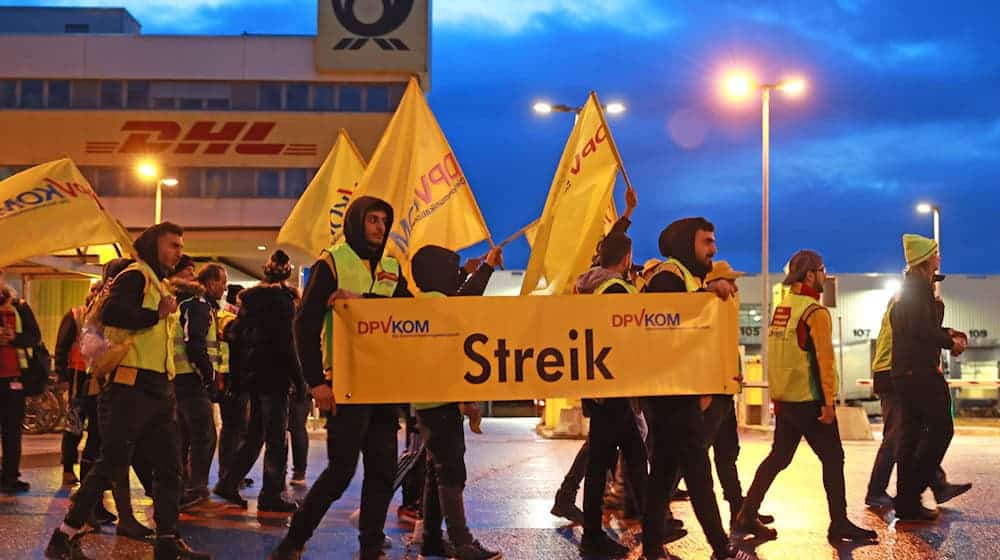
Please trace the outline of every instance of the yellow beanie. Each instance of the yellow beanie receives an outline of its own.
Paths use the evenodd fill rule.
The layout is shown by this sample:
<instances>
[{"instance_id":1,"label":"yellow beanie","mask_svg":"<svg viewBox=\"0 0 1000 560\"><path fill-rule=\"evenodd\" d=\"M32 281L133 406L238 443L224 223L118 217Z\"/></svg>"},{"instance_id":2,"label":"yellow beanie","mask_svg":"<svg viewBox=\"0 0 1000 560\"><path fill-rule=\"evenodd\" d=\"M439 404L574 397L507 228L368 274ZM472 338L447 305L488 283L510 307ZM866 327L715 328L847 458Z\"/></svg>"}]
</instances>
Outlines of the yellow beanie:
<instances>
[{"instance_id":1,"label":"yellow beanie","mask_svg":"<svg viewBox=\"0 0 1000 560\"><path fill-rule=\"evenodd\" d=\"M938 243L931 239L915 234L903 234L903 245L905 258L908 266L911 267L919 265L931 257L938 252Z\"/></svg>"}]
</instances>

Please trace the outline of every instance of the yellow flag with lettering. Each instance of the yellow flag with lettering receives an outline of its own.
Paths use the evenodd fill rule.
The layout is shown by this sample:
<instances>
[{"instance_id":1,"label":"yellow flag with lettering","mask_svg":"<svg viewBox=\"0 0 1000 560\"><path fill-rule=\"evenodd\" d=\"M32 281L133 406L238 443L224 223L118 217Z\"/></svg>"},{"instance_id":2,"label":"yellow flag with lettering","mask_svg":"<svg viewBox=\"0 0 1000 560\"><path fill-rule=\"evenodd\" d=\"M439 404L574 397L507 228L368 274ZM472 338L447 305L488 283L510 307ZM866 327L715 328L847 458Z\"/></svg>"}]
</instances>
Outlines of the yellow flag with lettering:
<instances>
[{"instance_id":1,"label":"yellow flag with lettering","mask_svg":"<svg viewBox=\"0 0 1000 560\"><path fill-rule=\"evenodd\" d=\"M352 200L357 184L365 169L364 159L346 131L341 129L333 146L315 176L299 199L279 232L277 239L278 244L301 252L312 259L317 258L322 250L329 248L339 237L343 228L346 210Z\"/></svg>"},{"instance_id":2,"label":"yellow flag with lettering","mask_svg":"<svg viewBox=\"0 0 1000 560\"><path fill-rule=\"evenodd\" d=\"M612 226L617 214L614 210L612 192L619 168L618 158L596 94L592 92L579 115L563 153L532 243L532 249L521 290L522 296L533 293L546 295L570 293L575 278L589 268L597 243L610 226L606 225L610 217Z\"/></svg>"},{"instance_id":3,"label":"yellow flag with lettering","mask_svg":"<svg viewBox=\"0 0 1000 560\"><path fill-rule=\"evenodd\" d=\"M67 249L115 243L120 244L126 253L131 251L132 239L122 225L106 210L88 181L69 157L36 166L0 181L0 237L3 241L3 249L0 253L0 266L5 266L27 258L42 256Z\"/></svg>"},{"instance_id":4,"label":"yellow flag with lettering","mask_svg":"<svg viewBox=\"0 0 1000 560\"><path fill-rule=\"evenodd\" d=\"M436 119L430 109L416 80L411 78L397 110L382 137L356 189L355 197L372 196L388 202L393 209L395 218L386 246L386 254L398 259L409 278L409 260L421 247L434 244L456 251L490 238L490 233L466 178Z\"/></svg>"}]
</instances>

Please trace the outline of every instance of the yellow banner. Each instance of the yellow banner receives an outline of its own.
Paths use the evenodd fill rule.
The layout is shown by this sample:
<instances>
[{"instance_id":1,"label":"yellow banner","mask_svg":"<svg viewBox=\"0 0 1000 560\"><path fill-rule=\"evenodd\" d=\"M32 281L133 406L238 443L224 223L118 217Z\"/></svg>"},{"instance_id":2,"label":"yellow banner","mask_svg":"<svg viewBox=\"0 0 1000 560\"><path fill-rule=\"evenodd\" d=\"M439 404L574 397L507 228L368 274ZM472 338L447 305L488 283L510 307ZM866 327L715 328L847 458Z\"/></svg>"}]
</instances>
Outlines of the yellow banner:
<instances>
[{"instance_id":1,"label":"yellow banner","mask_svg":"<svg viewBox=\"0 0 1000 560\"><path fill-rule=\"evenodd\" d=\"M0 237L3 241L3 247L0 251L0 267L28 258L45 255L66 249L112 243L120 243L125 252L131 252L132 240L121 224L105 210L96 193L70 159L62 159L33 167L0 182Z\"/></svg>"},{"instance_id":2,"label":"yellow banner","mask_svg":"<svg viewBox=\"0 0 1000 560\"><path fill-rule=\"evenodd\" d=\"M317 258L321 251L331 246L343 228L346 210L353 198L354 192L365 168L365 162L345 130L341 129L333 146L325 160L289 215L278 234L277 242L306 254L311 259Z\"/></svg>"},{"instance_id":3,"label":"yellow banner","mask_svg":"<svg viewBox=\"0 0 1000 560\"><path fill-rule=\"evenodd\" d=\"M613 208L612 191L619 167L609 130L604 120L600 103L595 93L591 93L579 116L561 157L532 245L532 249L520 294L556 294L569 293L576 277L588 268L599 240L610 226L606 225L610 213L614 213L611 224L617 216Z\"/></svg>"},{"instance_id":4,"label":"yellow banner","mask_svg":"<svg viewBox=\"0 0 1000 560\"><path fill-rule=\"evenodd\" d=\"M355 197L372 196L386 201L393 207L395 219L386 248L388 254L400 260L405 273L409 278L409 257L425 245L437 245L456 251L490 238L489 232L463 171L429 107L416 80L411 79L398 108L383 136L356 189Z\"/></svg>"},{"instance_id":5,"label":"yellow banner","mask_svg":"<svg viewBox=\"0 0 1000 560\"><path fill-rule=\"evenodd\" d=\"M712 294L645 294L608 296L496 297L358 300L341 300L335 303L333 380L335 397L342 403L438 402L661 395L735 393L738 389L738 311L734 301L723 302Z\"/></svg>"}]
</instances>

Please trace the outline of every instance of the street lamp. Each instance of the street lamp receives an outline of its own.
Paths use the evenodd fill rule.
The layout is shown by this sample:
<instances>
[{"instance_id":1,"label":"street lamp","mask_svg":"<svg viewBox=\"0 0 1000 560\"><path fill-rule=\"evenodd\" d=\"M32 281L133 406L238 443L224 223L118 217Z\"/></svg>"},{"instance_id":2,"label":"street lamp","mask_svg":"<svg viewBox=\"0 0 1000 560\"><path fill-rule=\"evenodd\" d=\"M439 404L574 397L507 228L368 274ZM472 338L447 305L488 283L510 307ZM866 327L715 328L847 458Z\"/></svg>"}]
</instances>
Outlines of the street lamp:
<instances>
[{"instance_id":1,"label":"street lamp","mask_svg":"<svg viewBox=\"0 0 1000 560\"><path fill-rule=\"evenodd\" d=\"M137 173L143 178L156 181L154 220L155 225L161 223L162 219L162 190L163 186L174 187L178 185L178 180L173 177L161 177L159 168L155 163L148 161L144 161L139 163L136 169Z\"/></svg>"},{"instance_id":2,"label":"street lamp","mask_svg":"<svg viewBox=\"0 0 1000 560\"><path fill-rule=\"evenodd\" d=\"M939 253L940 251L940 207L926 202L921 202L916 207L917 212L923 214L933 214L933 226L934 234L933 232L934 240L938 245Z\"/></svg>"},{"instance_id":3,"label":"street lamp","mask_svg":"<svg viewBox=\"0 0 1000 560\"><path fill-rule=\"evenodd\" d=\"M767 325L770 319L769 250L769 155L770 99L772 91L779 90L789 97L798 97L806 91L806 81L800 77L789 78L773 83L759 83L748 72L735 71L727 74L723 81L723 90L727 97L734 100L746 98L755 90L760 90L762 105L762 199L761 292L762 325L761 332L761 363L763 380L767 381L768 354L767 349ZM763 402L768 402L768 389L764 388ZM766 424L770 420L767 415L763 415Z\"/></svg>"},{"instance_id":4,"label":"street lamp","mask_svg":"<svg viewBox=\"0 0 1000 560\"><path fill-rule=\"evenodd\" d=\"M554 104L544 101L540 101L533 104L532 109L539 114L550 114L554 112L569 113L579 114L583 110L582 106L575 107L564 104ZM609 115L618 115L623 114L626 110L625 103L616 101L617 102L611 102L603 106L605 113Z\"/></svg>"}]
</instances>

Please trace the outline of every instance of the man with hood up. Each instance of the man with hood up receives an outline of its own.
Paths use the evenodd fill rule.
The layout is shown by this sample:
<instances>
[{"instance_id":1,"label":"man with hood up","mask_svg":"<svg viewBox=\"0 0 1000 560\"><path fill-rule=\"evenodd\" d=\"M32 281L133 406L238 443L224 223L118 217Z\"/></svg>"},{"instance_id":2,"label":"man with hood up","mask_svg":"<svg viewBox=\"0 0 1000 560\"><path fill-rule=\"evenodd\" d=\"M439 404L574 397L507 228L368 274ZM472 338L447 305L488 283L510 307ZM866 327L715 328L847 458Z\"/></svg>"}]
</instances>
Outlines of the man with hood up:
<instances>
[{"instance_id":1,"label":"man with hood up","mask_svg":"<svg viewBox=\"0 0 1000 560\"><path fill-rule=\"evenodd\" d=\"M305 390L293 337L292 326L299 296L297 290L284 284L291 274L290 258L279 249L270 258L264 269L264 281L240 293L242 304L232 327L246 343L246 361L242 385L249 392L251 411L246 434L237 449L225 477L219 481L214 490L215 494L242 507L248 505L237 490L259 457L263 446L264 450L263 479L257 505L259 511L290 513L297 509L296 504L283 498L288 457L286 432L288 424L288 403L290 389L297 394Z\"/></svg>"},{"instance_id":2,"label":"man with hood up","mask_svg":"<svg viewBox=\"0 0 1000 560\"><path fill-rule=\"evenodd\" d=\"M478 417L478 406L474 403L433 403L414 403L418 424L429 457L423 500L423 532L421 546L421 557L455 557L461 560L495 560L503 557L500 552L487 549L473 538L466 521L463 494L466 477L463 413L472 419ZM437 246L424 246L412 258L412 275L423 297L479 296L483 294L495 267L502 263L501 249L497 247L490 250L484 262L466 279L459 265L459 255L453 251ZM446 522L448 534L455 551L447 551L441 530L442 516Z\"/></svg>"},{"instance_id":3,"label":"man with hood up","mask_svg":"<svg viewBox=\"0 0 1000 560\"><path fill-rule=\"evenodd\" d=\"M649 426L652 452L645 511L643 518L643 547L645 559L666 558L663 546L664 519L671 492L680 476L684 477L696 516L717 559L729 558L735 554L722 523L713 487L710 462L706 445L707 437L699 396L693 395L646 397L647 422ZM712 267L712 259L717 251L713 224L701 216L674 221L660 234L659 247L666 260L653 268L644 292L705 292L704 279Z\"/></svg>"},{"instance_id":4,"label":"man with hood up","mask_svg":"<svg viewBox=\"0 0 1000 560\"><path fill-rule=\"evenodd\" d=\"M176 404L173 385L174 374L172 333L176 322L177 301L169 292L164 280L178 264L183 250L183 229L169 221L149 227L135 240L134 247L138 260L115 278L101 316L107 334L109 328L127 332L132 342L122 361L110 375L107 385L98 398L99 418L102 436L100 457L82 484L63 522L54 532L45 551L46 558L80 560L87 558L80 548L81 529L107 486L123 484L136 447L146 445L153 467L153 498L156 530L154 560L207 559L210 555L193 552L177 533L180 479L178 449L178 427L175 414Z\"/></svg>"},{"instance_id":5,"label":"man with hood up","mask_svg":"<svg viewBox=\"0 0 1000 560\"><path fill-rule=\"evenodd\" d=\"M298 512L293 516L288 533L271 555L272 559L297 559L332 503L341 497L353 478L360 455L364 455L364 476L359 523L360 560L377 560L385 557L382 548L385 538L383 530L388 507L392 497L397 456L398 406L391 404L367 405L337 405L327 373L332 377L333 334L332 329L332 304L337 299L368 297L412 297L398 261L384 254L385 245L393 223L393 209L385 201L363 195L352 202L345 215L344 240L326 250L314 264L295 319L295 338L304 376L318 407L327 413L329 463L310 489Z\"/></svg>"}]
</instances>

